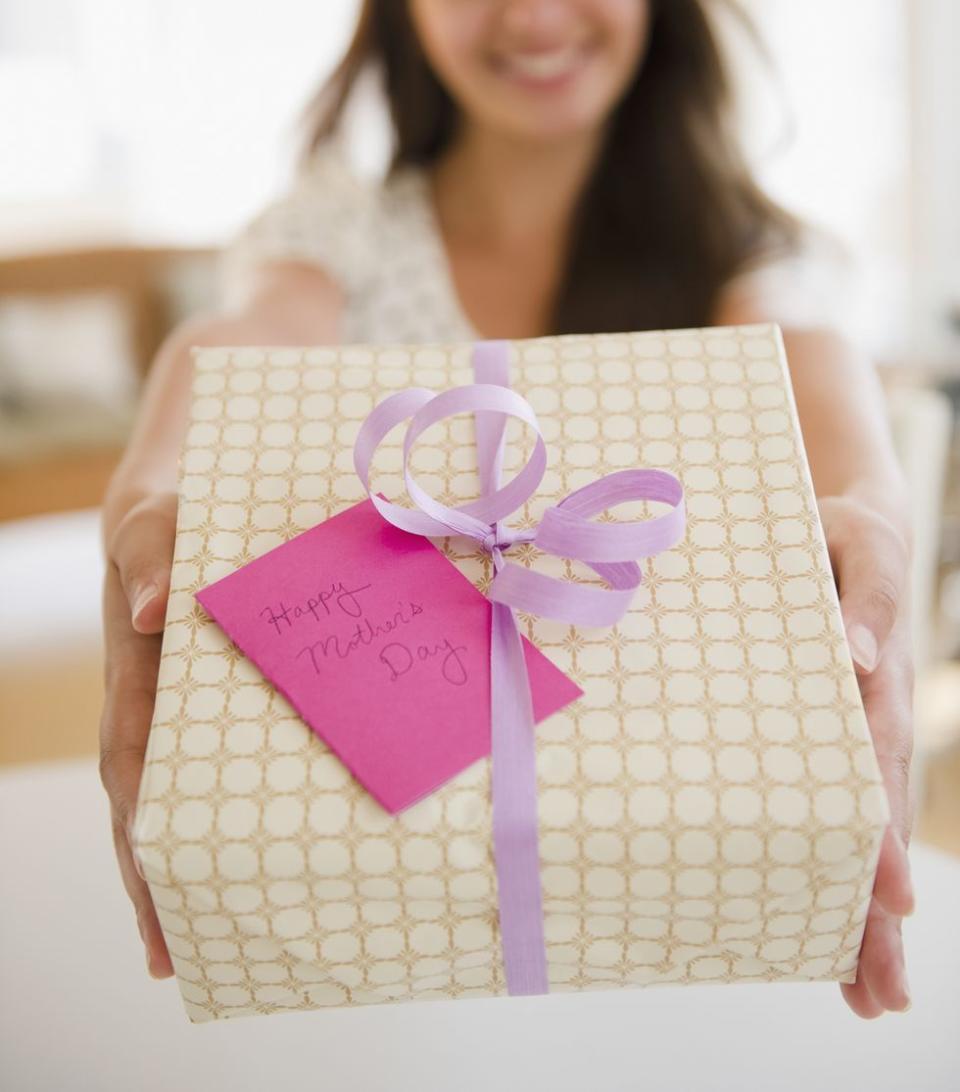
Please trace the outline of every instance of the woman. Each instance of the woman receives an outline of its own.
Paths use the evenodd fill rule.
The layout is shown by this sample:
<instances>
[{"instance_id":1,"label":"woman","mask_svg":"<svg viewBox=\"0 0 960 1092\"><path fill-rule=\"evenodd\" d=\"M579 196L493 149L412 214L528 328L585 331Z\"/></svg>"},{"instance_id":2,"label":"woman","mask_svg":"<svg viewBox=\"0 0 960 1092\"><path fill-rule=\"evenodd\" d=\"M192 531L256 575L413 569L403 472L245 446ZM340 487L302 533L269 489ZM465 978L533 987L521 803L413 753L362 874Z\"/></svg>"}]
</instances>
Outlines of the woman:
<instances>
[{"instance_id":1,"label":"woman","mask_svg":"<svg viewBox=\"0 0 960 1092\"><path fill-rule=\"evenodd\" d=\"M112 805L114 839L124 882L136 909L151 972L162 978L173 972L147 886L133 864L129 833L152 710L174 533L176 458L184 428L190 378L189 346L200 344L310 344L343 341L410 342L768 322L782 325L800 417L841 598L841 607L894 817L885 836L855 984L840 984L849 1006L864 1019L909 1006L899 925L914 905L908 865L911 671L905 601L909 546L902 480L891 449L877 377L830 325L829 313L811 302L809 271L817 268L805 230L757 190L731 135L726 77L702 0L366 0L350 51L310 113L312 128L300 177L292 192L257 218L225 257L227 307L182 325L164 342L152 370L135 433L105 498L107 697L101 729L101 775ZM350 91L371 64L381 65L396 138L393 170L382 186L358 183L329 149Z\"/></svg>"}]
</instances>

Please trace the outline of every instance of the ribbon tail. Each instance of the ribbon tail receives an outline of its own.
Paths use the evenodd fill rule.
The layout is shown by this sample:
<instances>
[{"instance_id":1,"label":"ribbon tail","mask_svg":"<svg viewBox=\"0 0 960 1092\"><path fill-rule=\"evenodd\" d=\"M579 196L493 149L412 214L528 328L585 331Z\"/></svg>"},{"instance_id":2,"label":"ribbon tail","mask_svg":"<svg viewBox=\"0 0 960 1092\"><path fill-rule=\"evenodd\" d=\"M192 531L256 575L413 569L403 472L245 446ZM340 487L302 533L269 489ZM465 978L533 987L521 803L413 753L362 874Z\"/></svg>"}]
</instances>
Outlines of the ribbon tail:
<instances>
[{"instance_id":1,"label":"ribbon tail","mask_svg":"<svg viewBox=\"0 0 960 1092\"><path fill-rule=\"evenodd\" d=\"M544 935L538 842L538 818L535 734L532 702L520 633L513 611L507 604L493 602L492 607L491 658L491 694L493 841L498 884L502 951L508 989L511 995L548 993L548 980Z\"/></svg>"},{"instance_id":2,"label":"ribbon tail","mask_svg":"<svg viewBox=\"0 0 960 1092\"><path fill-rule=\"evenodd\" d=\"M504 441L507 415L488 411L475 411L476 444L481 496L492 493L499 487L502 465ZM473 353L474 382L496 384L509 389L509 342L502 341L483 341L476 344Z\"/></svg>"}]
</instances>

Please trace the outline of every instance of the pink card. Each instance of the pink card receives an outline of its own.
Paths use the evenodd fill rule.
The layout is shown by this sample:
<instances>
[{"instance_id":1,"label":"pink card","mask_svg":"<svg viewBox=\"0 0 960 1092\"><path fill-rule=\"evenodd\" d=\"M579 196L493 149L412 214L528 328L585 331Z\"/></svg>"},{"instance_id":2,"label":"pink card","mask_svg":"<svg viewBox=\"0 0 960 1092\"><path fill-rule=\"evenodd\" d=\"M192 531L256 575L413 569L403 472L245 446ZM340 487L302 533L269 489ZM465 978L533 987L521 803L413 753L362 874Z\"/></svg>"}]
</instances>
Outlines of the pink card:
<instances>
[{"instance_id":1,"label":"pink card","mask_svg":"<svg viewBox=\"0 0 960 1092\"><path fill-rule=\"evenodd\" d=\"M400 530L386 521L367 498L196 593L204 609L289 701L365 787L390 813L411 805L490 752L490 603L429 539ZM579 697L583 691L525 638L524 651L537 723Z\"/></svg>"}]
</instances>

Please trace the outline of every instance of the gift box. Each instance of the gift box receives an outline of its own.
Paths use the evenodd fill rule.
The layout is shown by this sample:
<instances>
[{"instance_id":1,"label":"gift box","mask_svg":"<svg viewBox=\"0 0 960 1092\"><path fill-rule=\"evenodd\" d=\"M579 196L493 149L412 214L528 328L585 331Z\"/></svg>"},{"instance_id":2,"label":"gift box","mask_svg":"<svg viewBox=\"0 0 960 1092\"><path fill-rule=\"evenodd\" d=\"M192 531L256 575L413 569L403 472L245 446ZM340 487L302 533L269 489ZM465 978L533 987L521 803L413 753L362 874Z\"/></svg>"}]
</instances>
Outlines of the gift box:
<instances>
[{"instance_id":1,"label":"gift box","mask_svg":"<svg viewBox=\"0 0 960 1092\"><path fill-rule=\"evenodd\" d=\"M554 338L508 342L509 385L533 410L546 450L546 469L534 493L507 522L521 530L536 527L546 509L605 475L637 467L670 472L682 483L687 524L679 542L640 563L644 580L615 625L578 625L517 610L518 629L580 692L535 727L537 849L547 987L549 993L673 984L853 980L889 808L845 639L778 328L746 327ZM195 349L191 417L180 460L177 536L155 707L134 822L134 848L158 912L191 1022L333 1006L506 995L489 755L478 759L401 810L391 811L368 790L321 735L199 603L198 593L368 497L353 460L360 427L379 403L408 387L445 391L475 383L475 346L461 345ZM409 454L418 485L447 506L478 497L475 420L461 413L430 426ZM429 540L482 594L495 574L490 550L458 533ZM584 585L605 583L586 565L521 542L506 555L518 565ZM372 485L378 495L405 504L402 435L391 433L373 457ZM531 429L511 418L503 451L504 481L519 472L535 447ZM657 504L638 500L600 515L600 524L654 516ZM336 727L350 731L349 707Z\"/></svg>"}]
</instances>

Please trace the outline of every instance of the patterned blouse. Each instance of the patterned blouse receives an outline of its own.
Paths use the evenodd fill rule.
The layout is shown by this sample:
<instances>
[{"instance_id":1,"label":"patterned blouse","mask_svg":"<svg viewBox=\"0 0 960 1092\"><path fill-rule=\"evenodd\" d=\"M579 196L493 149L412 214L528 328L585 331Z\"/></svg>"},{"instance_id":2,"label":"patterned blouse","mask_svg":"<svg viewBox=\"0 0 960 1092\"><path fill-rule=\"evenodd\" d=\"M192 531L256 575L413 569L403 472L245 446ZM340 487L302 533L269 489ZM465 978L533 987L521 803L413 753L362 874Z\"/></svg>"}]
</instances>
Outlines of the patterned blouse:
<instances>
[{"instance_id":1,"label":"patterned blouse","mask_svg":"<svg viewBox=\"0 0 960 1092\"><path fill-rule=\"evenodd\" d=\"M231 307L243 299L250 275L258 264L274 260L298 260L316 264L337 282L347 298L340 332L343 343L428 343L473 341L479 338L459 300L432 201L426 171L406 166L385 180L362 176L353 170L339 145L331 141L298 173L289 189L255 216L220 254L219 289L222 302ZM800 254L782 258L740 275L729 287L744 290L765 309L765 318L788 328L829 327L842 330L846 325L852 281L848 264L830 238L811 230Z\"/></svg>"}]
</instances>

